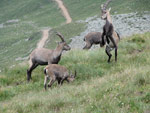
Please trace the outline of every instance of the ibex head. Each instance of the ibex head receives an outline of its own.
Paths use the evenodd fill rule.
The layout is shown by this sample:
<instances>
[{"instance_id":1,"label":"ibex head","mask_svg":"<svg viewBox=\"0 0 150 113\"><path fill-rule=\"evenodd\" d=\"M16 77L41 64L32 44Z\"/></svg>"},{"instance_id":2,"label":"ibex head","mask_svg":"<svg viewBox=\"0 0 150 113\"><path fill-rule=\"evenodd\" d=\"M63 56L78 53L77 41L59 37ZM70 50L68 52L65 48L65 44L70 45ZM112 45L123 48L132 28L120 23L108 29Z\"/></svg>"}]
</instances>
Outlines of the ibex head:
<instances>
[{"instance_id":1,"label":"ibex head","mask_svg":"<svg viewBox=\"0 0 150 113\"><path fill-rule=\"evenodd\" d=\"M108 5L111 1L112 0L107 0L107 2L103 5L102 3L101 8L102 14L101 18L105 20L107 17L107 13L108 15L111 9L110 7L107 11L107 7Z\"/></svg>"},{"instance_id":2,"label":"ibex head","mask_svg":"<svg viewBox=\"0 0 150 113\"><path fill-rule=\"evenodd\" d=\"M71 82L74 81L77 74L76 69L74 75L71 73L67 79L70 83Z\"/></svg>"},{"instance_id":3,"label":"ibex head","mask_svg":"<svg viewBox=\"0 0 150 113\"><path fill-rule=\"evenodd\" d=\"M66 51L71 49L71 48L66 42L64 39L64 37L61 33L57 32L56 35L59 36L62 41L58 43L59 45L63 47L63 50L67 50Z\"/></svg>"}]
</instances>

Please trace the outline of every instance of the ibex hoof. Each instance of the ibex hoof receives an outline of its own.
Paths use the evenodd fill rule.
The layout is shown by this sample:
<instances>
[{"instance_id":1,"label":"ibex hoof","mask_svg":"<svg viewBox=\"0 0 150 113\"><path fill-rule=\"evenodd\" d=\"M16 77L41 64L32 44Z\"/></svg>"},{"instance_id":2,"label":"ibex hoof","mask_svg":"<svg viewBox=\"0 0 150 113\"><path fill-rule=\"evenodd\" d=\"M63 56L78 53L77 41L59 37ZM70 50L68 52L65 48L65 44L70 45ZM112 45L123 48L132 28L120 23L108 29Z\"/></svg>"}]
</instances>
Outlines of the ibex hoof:
<instances>
[{"instance_id":1,"label":"ibex hoof","mask_svg":"<svg viewBox=\"0 0 150 113\"><path fill-rule=\"evenodd\" d=\"M44 85L45 91L47 89L46 85Z\"/></svg>"},{"instance_id":2,"label":"ibex hoof","mask_svg":"<svg viewBox=\"0 0 150 113\"><path fill-rule=\"evenodd\" d=\"M48 85L49 88L52 86Z\"/></svg>"}]
</instances>

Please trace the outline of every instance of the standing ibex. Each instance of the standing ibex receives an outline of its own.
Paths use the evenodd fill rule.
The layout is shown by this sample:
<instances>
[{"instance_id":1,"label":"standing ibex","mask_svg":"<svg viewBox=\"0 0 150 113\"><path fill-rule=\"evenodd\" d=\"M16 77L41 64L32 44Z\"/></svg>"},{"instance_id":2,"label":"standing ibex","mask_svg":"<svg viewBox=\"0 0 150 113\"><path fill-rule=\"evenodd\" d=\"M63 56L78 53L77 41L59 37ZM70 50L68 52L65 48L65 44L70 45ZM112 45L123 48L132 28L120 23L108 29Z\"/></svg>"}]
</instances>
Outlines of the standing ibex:
<instances>
[{"instance_id":1,"label":"standing ibex","mask_svg":"<svg viewBox=\"0 0 150 113\"><path fill-rule=\"evenodd\" d=\"M47 82L49 78L50 80L48 84L48 87L51 87L53 83L57 80L59 85L62 85L65 79L68 83L69 82L75 81L74 80L76 76L76 70L74 75L70 74L69 73L67 69L63 66L61 66L57 64L51 64L47 66L46 66L44 70L45 78L44 83L45 91L47 87Z\"/></svg>"},{"instance_id":2,"label":"standing ibex","mask_svg":"<svg viewBox=\"0 0 150 113\"><path fill-rule=\"evenodd\" d=\"M99 32L91 32L87 34L84 38L84 40L86 43L85 47L82 49L90 49L93 44L100 44L100 48L101 47L105 46L102 44L102 34Z\"/></svg>"},{"instance_id":3,"label":"standing ibex","mask_svg":"<svg viewBox=\"0 0 150 113\"><path fill-rule=\"evenodd\" d=\"M115 32L112 22L111 18L110 13L111 8L110 7L108 11L106 8L107 6L111 0L107 0L107 2L103 5L101 5L102 16L100 17L104 20L106 20L106 22L103 28L102 39L103 46L105 44L104 40L104 36L106 36L107 43L106 48L105 50L107 55L109 56L108 61L109 63L112 55L110 52L115 48L115 61L117 61L117 55L118 43L120 39L120 38L119 34L116 32Z\"/></svg>"},{"instance_id":4,"label":"standing ibex","mask_svg":"<svg viewBox=\"0 0 150 113\"><path fill-rule=\"evenodd\" d=\"M57 35L61 38L62 42L59 42L57 47L53 50L48 49L44 48L38 48L33 51L30 55L30 61L29 59L30 66L28 70L27 71L27 79L29 82L31 78L31 74L34 69L39 65L55 64L58 64L59 60L60 61L63 50L66 50L67 51L71 49L67 44L65 41L63 36L59 33L55 34Z\"/></svg>"}]
</instances>

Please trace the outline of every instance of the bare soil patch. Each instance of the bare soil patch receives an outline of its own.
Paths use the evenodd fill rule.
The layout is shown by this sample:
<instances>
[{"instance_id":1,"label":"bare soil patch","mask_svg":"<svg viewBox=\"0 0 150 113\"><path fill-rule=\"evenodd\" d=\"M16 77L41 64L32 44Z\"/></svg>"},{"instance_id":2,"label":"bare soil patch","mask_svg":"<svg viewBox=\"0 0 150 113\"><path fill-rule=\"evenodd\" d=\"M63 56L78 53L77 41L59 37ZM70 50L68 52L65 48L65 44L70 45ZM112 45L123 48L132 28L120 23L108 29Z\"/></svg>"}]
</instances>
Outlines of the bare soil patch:
<instances>
[{"instance_id":1,"label":"bare soil patch","mask_svg":"<svg viewBox=\"0 0 150 113\"><path fill-rule=\"evenodd\" d=\"M44 29L46 30L42 30L43 34L43 35L40 41L38 42L37 47L38 48L43 48L47 39L48 39L49 34L49 30L51 29Z\"/></svg>"},{"instance_id":2,"label":"bare soil patch","mask_svg":"<svg viewBox=\"0 0 150 113\"><path fill-rule=\"evenodd\" d=\"M55 0L57 3L62 12L62 13L66 19L66 22L67 24L72 22L72 18L71 18L69 13L67 9L64 5L62 1L63 0Z\"/></svg>"}]
</instances>

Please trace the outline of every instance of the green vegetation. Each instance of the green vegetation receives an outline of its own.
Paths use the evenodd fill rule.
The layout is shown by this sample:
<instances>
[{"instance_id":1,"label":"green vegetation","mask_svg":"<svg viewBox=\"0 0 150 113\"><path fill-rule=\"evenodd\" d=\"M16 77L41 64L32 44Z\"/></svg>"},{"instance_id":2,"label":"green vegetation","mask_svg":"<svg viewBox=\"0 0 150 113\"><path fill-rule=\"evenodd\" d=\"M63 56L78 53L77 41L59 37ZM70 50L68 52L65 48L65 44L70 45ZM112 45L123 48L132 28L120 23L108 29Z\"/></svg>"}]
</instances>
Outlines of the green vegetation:
<instances>
[{"instance_id":1,"label":"green vegetation","mask_svg":"<svg viewBox=\"0 0 150 113\"><path fill-rule=\"evenodd\" d=\"M84 31L86 29L85 24L86 23L77 23L75 22L65 25L53 28L52 31L49 32L49 40L47 42L46 47L49 48L55 48L57 44L55 43L60 41L60 37L59 39L57 35L56 36L56 31L60 32L64 37L67 43L70 43L71 41L71 37L73 37L79 35L80 35L80 33Z\"/></svg>"},{"instance_id":2,"label":"green vegetation","mask_svg":"<svg viewBox=\"0 0 150 113\"><path fill-rule=\"evenodd\" d=\"M9 67L22 61L16 59L19 58L23 58L27 57L30 53L36 46L37 43L42 36L41 30L45 28L46 27L50 27L55 31L59 31L64 35L67 42L71 42L70 38L77 35L84 30L84 24L76 23L75 22L67 25L64 24L60 26L57 26L61 24L61 23L65 23L65 19L62 15L59 8L57 8L57 4L53 1L49 0L42 1L38 0L26 0L28 1L20 0L10 0L12 1L6 0L1 0L0 3L0 13L1 17L0 20L0 24L3 24L4 28L0 28L0 60L0 69L2 69L9 66ZM60 39L56 37L54 32L49 36L50 42L47 43L46 47L53 48L56 46L55 40L59 40Z\"/></svg>"},{"instance_id":3,"label":"green vegetation","mask_svg":"<svg viewBox=\"0 0 150 113\"><path fill-rule=\"evenodd\" d=\"M96 15L100 15L101 11L100 10L101 3L102 4L106 2L106 0L94 0L94 2L91 0L71 0L73 1L69 0L63 0L70 13L72 18L74 19L72 20L86 19L87 17L91 17ZM111 14L114 14L115 12L119 14L129 13L131 12L135 12L150 11L150 1L148 0L114 0L114 1L110 3L108 7L112 7Z\"/></svg>"},{"instance_id":4,"label":"green vegetation","mask_svg":"<svg viewBox=\"0 0 150 113\"><path fill-rule=\"evenodd\" d=\"M17 58L23 58L28 56L32 50L36 48L36 46L37 42L41 39L42 35L42 33L39 29L41 28L36 27L32 27L32 25L28 25L21 22L16 23L10 23L12 24L8 27L7 25L7 27L0 30L0 60L0 68L4 68L8 66L11 66L20 62L22 62L22 60L16 61ZM46 47L49 48L55 48L57 44L56 43L55 41L60 41L60 38L57 37L55 32L53 31L58 31L62 33L68 43L72 40L69 38L80 34L80 32L84 31L85 27L85 24L81 23L70 23L72 24L63 25L58 27L54 27L50 33L49 35L49 39L47 42ZM13 27L16 26L15 28Z\"/></svg>"},{"instance_id":5,"label":"green vegetation","mask_svg":"<svg viewBox=\"0 0 150 113\"><path fill-rule=\"evenodd\" d=\"M37 43L42 36L41 30L45 27L52 27L57 26L61 23L65 22L65 20L60 11L57 7L57 5L54 1L48 0L43 1L37 0L10 0L1 0L0 3L0 16L1 16L0 20L0 24L3 24L4 28L0 28L0 60L0 69L4 68L5 67L11 66L17 63L23 61L16 61L17 58L23 58L28 56L31 51L35 48Z\"/></svg>"},{"instance_id":6,"label":"green vegetation","mask_svg":"<svg viewBox=\"0 0 150 113\"><path fill-rule=\"evenodd\" d=\"M4 23L9 20L16 19L18 19L22 21L31 21L35 23L36 25L44 27L55 26L59 25L60 23L65 22L65 18L62 16L60 11L57 7L57 5L54 1L50 0L43 0L45 1L37 0L5 0L1 0L0 3L0 15L1 13L0 23Z\"/></svg>"},{"instance_id":7,"label":"green vegetation","mask_svg":"<svg viewBox=\"0 0 150 113\"><path fill-rule=\"evenodd\" d=\"M37 0L1 0L0 3L0 24L3 24L4 28L0 28L0 63L0 69L1 69L5 67L10 66L23 61L16 61L16 59L21 57L22 58L27 57L32 50L36 47L36 44L41 37L42 36L41 31L42 29L46 27L50 27L54 29L54 31L59 31L64 35L68 43L69 42L71 41L70 38L77 35L82 32L85 28L84 24L79 23L81 24L75 22L76 20L85 19L90 16L94 16L95 15L100 14L100 8L99 8L101 3L104 3L104 0L94 0L94 2L91 0L63 0L70 13L72 18L73 18L73 22L72 24L64 25L65 21L66 21L64 17L62 15L60 10L55 2L56 1L48 0L43 0L45 1ZM143 11L148 10L148 12L150 8L149 4L150 0L116 0L112 2L111 1L110 5L112 8L112 12L113 14L116 10L118 13L126 13L136 11ZM50 41L48 41L46 47L50 48L54 48L56 45L55 41L60 39L58 39L54 34L56 33L53 32L49 38ZM34 38L29 38L32 37ZM27 40L30 39L32 40Z\"/></svg>"},{"instance_id":8,"label":"green vegetation","mask_svg":"<svg viewBox=\"0 0 150 113\"><path fill-rule=\"evenodd\" d=\"M46 47L50 48L54 48L56 45L55 41L60 40L55 34L55 30L62 33L69 44L71 37L79 35L85 28L85 23L76 23L75 20L85 19L88 17L100 14L100 4L105 2L102 0L79 0L63 0L65 5L69 10L70 14L73 19L73 23L64 25L65 19L62 15L60 10L55 2L51 0L0 0L0 25L4 25L0 30L0 72L3 67L4 69L0 75L0 112L5 113L19 113L58 112L84 112L88 113L95 112L112 112L116 113L125 112L145 112L150 110L150 70L149 72L150 64L150 45L150 33L146 33L141 35L135 35L120 41L119 48L118 62L114 63L114 56L110 64L107 63L107 56L104 51L104 48L96 49L91 51L77 50L72 50L63 55L60 64L65 66L69 69L73 71L76 69L78 74L76 80L71 84L64 83L64 85L59 88L55 82L52 88L47 91L44 91L43 83L44 81L43 66L39 67L33 71L32 81L29 83L26 82L26 70L28 67L26 63L20 64L22 61L16 61L19 57L23 58L29 55L30 52L35 48L38 41L42 36L41 30L47 27L51 27L53 31L50 34L49 39L47 42ZM109 4L112 8L112 14L116 13L123 13L149 11L150 9L150 0L115 0ZM12 67L15 63L16 66Z\"/></svg>"},{"instance_id":9,"label":"green vegetation","mask_svg":"<svg viewBox=\"0 0 150 113\"><path fill-rule=\"evenodd\" d=\"M150 44L150 32L138 35L134 35L128 38L124 39L119 43L118 61L116 64L114 61L114 53L110 64L107 63L107 56L104 51L104 48L96 49L91 51L79 50L72 50L65 54L62 58L60 65L64 65L72 71L77 70L77 77L74 82L69 84L65 82L62 87L58 87L56 83L48 91L44 91L43 83L44 81L43 67L39 67L33 72L32 81L29 83L26 82L26 72L27 66L17 66L11 69L6 69L4 73L0 77L0 112L10 112L14 113L19 112L19 113L34 112L38 113L45 112L83 112L81 113L102 112L124 113L129 112L145 112L150 110L150 69L149 71L150 65L150 50L149 52Z\"/></svg>"},{"instance_id":10,"label":"green vegetation","mask_svg":"<svg viewBox=\"0 0 150 113\"><path fill-rule=\"evenodd\" d=\"M21 23L16 24L16 23L0 30L0 60L0 68L8 66L12 66L16 61L15 59L19 57L26 57L36 46L37 41L41 38L42 35L41 32L37 32L37 28L33 29L32 28L30 25L28 25Z\"/></svg>"}]
</instances>

